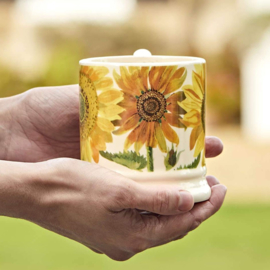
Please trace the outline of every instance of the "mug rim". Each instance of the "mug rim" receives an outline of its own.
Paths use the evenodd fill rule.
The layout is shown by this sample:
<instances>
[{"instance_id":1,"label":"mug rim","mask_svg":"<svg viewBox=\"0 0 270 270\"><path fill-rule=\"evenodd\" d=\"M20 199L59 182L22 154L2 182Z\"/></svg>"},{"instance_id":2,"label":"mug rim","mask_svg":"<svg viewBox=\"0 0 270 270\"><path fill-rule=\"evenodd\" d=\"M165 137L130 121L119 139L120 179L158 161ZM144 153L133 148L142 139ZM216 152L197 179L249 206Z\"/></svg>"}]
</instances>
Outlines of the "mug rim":
<instances>
[{"instance_id":1,"label":"mug rim","mask_svg":"<svg viewBox=\"0 0 270 270\"><path fill-rule=\"evenodd\" d=\"M96 57L83 59L78 62L82 66L111 66L171 66L180 65L201 64L205 64L206 60L202 58L198 57L186 56L174 56L162 55L142 56L125 55L121 56L114 56Z\"/></svg>"}]
</instances>

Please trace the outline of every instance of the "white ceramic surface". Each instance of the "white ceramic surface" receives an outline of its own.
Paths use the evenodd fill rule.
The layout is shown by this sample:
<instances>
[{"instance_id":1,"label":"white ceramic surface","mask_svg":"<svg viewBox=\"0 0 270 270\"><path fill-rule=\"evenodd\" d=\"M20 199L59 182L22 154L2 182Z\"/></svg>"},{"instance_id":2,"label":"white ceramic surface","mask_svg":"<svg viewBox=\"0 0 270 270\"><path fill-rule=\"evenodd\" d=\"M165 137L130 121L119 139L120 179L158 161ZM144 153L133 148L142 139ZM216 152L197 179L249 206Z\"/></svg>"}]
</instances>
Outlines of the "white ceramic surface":
<instances>
[{"instance_id":1,"label":"white ceramic surface","mask_svg":"<svg viewBox=\"0 0 270 270\"><path fill-rule=\"evenodd\" d=\"M148 50L139 50L132 56L117 56L85 59L80 61L81 69L80 76L81 100L81 159L91 162L95 162L103 166L116 171L136 181L149 185L168 185L187 190L191 192L196 202L207 200L211 194L211 190L205 178L206 172L204 147L205 127L204 117L205 105L205 60L200 58L172 56L152 56Z\"/></svg>"}]
</instances>

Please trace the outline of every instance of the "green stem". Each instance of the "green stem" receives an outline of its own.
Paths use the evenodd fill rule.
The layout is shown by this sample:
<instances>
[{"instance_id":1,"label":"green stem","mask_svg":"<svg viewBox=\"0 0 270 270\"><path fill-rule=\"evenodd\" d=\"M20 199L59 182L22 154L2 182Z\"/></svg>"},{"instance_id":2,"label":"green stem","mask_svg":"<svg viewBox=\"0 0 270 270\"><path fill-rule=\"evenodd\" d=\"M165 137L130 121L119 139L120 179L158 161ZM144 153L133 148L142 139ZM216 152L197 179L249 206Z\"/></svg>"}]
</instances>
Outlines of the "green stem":
<instances>
[{"instance_id":1,"label":"green stem","mask_svg":"<svg viewBox=\"0 0 270 270\"><path fill-rule=\"evenodd\" d=\"M153 172L154 171L153 158L153 151L152 147L146 147L147 151L147 168L149 172Z\"/></svg>"}]
</instances>

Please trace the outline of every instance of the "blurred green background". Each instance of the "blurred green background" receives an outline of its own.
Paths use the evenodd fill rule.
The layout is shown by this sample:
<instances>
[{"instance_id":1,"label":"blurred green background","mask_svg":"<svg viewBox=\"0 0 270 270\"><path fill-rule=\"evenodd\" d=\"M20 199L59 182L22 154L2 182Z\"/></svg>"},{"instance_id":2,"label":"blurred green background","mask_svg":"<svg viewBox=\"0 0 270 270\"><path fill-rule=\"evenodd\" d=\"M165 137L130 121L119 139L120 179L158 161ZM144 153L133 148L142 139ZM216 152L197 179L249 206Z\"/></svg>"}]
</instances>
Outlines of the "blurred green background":
<instances>
[{"instance_id":1,"label":"blurred green background","mask_svg":"<svg viewBox=\"0 0 270 270\"><path fill-rule=\"evenodd\" d=\"M270 201L269 197L270 183L270 135L267 129L270 124L267 120L259 134L264 134L264 140L257 136L248 137L257 128L256 119L261 119L270 112L268 107L261 113L260 108L264 106L261 100L270 98L270 91L264 93L260 82L266 81L270 67L260 62L262 57L270 60L270 50L268 46L270 38L270 9L269 0L101 0L65 0L0 0L0 98L15 95L37 86L52 86L78 83L78 61L83 58L116 55L129 55L139 48L146 48L154 54L199 56L207 60L207 76L208 80L207 99L207 135L219 136L225 144L224 153L220 157L207 161L208 173L217 176L228 188L227 200L220 212L182 240L144 252L127 262L121 263L114 262L104 256L95 254L81 245L40 228L29 222L0 217L0 269L8 270L19 269L23 270L116 269L177 269L181 268L194 269L270 269L269 242L270 214ZM258 67L265 67L265 74L256 73Z\"/></svg>"},{"instance_id":2,"label":"blurred green background","mask_svg":"<svg viewBox=\"0 0 270 270\"><path fill-rule=\"evenodd\" d=\"M0 258L1 269L15 270L20 269L33 270L37 269L42 270L54 269L61 270L65 270L114 269L128 269L132 270L139 269L154 269L158 270L167 269L204 269L213 270L218 269L222 270L233 269L260 269L265 270L269 269L269 246L270 236L268 232L269 228L270 220L269 214L270 206L264 205L228 205L223 208L221 212L203 224L200 228L193 232L183 239L158 248L151 249L137 255L128 261L124 262L115 262L101 255L95 254L83 246L77 243L42 229L25 221L17 221L1 217L0 234L1 239Z\"/></svg>"}]
</instances>

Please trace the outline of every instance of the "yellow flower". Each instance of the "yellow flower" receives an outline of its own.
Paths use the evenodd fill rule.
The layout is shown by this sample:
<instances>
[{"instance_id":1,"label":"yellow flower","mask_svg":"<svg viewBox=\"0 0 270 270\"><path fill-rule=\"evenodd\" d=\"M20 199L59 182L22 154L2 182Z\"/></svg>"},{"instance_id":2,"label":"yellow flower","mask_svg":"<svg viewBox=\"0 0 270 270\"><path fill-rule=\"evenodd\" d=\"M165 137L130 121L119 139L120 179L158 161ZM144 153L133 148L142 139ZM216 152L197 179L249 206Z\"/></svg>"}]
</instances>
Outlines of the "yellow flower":
<instances>
[{"instance_id":1,"label":"yellow flower","mask_svg":"<svg viewBox=\"0 0 270 270\"><path fill-rule=\"evenodd\" d=\"M135 151L138 153L143 145L153 148L158 146L162 152L167 152L166 139L172 143L179 144L179 138L177 134L171 126L179 128L183 126L179 119L179 114L185 112L178 106L177 101L182 101L184 96L183 91L178 91L184 82L187 74L185 68L177 68L177 66L162 66L158 67L129 67L129 69L120 66L120 76L115 70L113 75L117 84L122 90L124 100L118 104L126 110L120 114L122 120L114 121L115 125L121 127L112 133L116 135L121 135L131 130L125 141L124 147L125 151L134 144Z\"/></svg>"},{"instance_id":2,"label":"yellow flower","mask_svg":"<svg viewBox=\"0 0 270 270\"><path fill-rule=\"evenodd\" d=\"M193 150L195 146L194 157L198 157L199 154L204 150L205 146L205 66L206 65L202 64L195 65L195 70L192 74L192 85L185 85L183 88L186 98L183 102L178 102L179 106L187 112L184 116L180 121L187 127L193 128L190 137L190 150ZM205 165L204 154L202 163L203 167Z\"/></svg>"},{"instance_id":3,"label":"yellow flower","mask_svg":"<svg viewBox=\"0 0 270 270\"><path fill-rule=\"evenodd\" d=\"M82 67L80 73L80 123L81 145L81 159L87 161L91 162L92 158L97 164L99 161L99 151L106 151L106 143L112 142L112 135L111 133L115 128L111 121L121 119L119 115L124 109L117 105L123 98L123 94L118 90L112 89L113 83L112 79L106 76L110 71L105 67Z\"/></svg>"}]
</instances>

